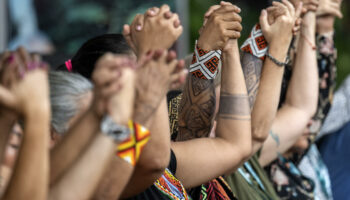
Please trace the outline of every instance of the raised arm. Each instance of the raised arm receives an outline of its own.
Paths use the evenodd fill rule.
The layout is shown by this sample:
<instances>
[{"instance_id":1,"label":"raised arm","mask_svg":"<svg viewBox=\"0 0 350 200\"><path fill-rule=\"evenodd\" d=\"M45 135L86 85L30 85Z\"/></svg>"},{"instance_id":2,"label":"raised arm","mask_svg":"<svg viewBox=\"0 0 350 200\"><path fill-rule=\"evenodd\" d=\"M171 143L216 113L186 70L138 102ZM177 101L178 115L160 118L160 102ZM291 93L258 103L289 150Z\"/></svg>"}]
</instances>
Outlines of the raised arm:
<instances>
[{"instance_id":1,"label":"raised arm","mask_svg":"<svg viewBox=\"0 0 350 200\"><path fill-rule=\"evenodd\" d=\"M70 168L68 168L62 177L50 187L50 199L90 199L94 193L99 183L111 160L115 157L116 145L115 141L110 137L98 130L99 134L94 137L92 141ZM102 116L108 114L113 118L114 122L128 128L128 121L131 117L134 97L134 78L133 71L126 65L118 64L123 58L107 54L100 59L97 63L96 68L93 74L93 80L95 85L94 92L94 99L92 105L97 115ZM124 180L121 184L126 184L128 180ZM116 76L121 73L120 77ZM115 102L111 102L112 98Z\"/></svg>"},{"instance_id":2,"label":"raised arm","mask_svg":"<svg viewBox=\"0 0 350 200\"><path fill-rule=\"evenodd\" d=\"M134 173L122 197L129 197L137 194L143 191L151 185L164 173L165 168L169 165L170 155L170 127L168 117L166 97L166 93L173 79L182 72L173 74L179 62L174 58L175 54L164 51L159 51L155 52L154 59L141 68L138 72L142 77L143 80L138 83L143 86L138 89L139 102L135 103L139 106L146 107L144 108L151 107L157 109L147 117L152 119L152 123L149 129L151 133L151 137L149 142L145 147L139 161L136 166ZM138 115L143 113L134 113ZM181 65L183 66L183 60Z\"/></svg>"},{"instance_id":3,"label":"raised arm","mask_svg":"<svg viewBox=\"0 0 350 200\"><path fill-rule=\"evenodd\" d=\"M7 145L10 133L14 125L17 118L17 114L13 110L9 109L4 106L0 106L0 131L1 129L0 138L0 163L4 162L3 161L3 157L5 153L6 145ZM0 64L0 83L4 88L9 87L8 82L8 78L6 75L11 68L7 67L8 64L13 61L14 57L10 52L5 52L5 53L1 55Z\"/></svg>"},{"instance_id":4,"label":"raised arm","mask_svg":"<svg viewBox=\"0 0 350 200\"><path fill-rule=\"evenodd\" d=\"M235 32L229 30L235 20L240 19L240 17L234 12L236 8L231 4L223 4L221 5L214 5L205 13L203 26L200 31L200 36L194 49L193 60L190 69L191 74L187 79L182 96L179 114L179 133L176 140L179 141L184 141L196 138L208 137L210 132L215 115L216 100L214 79L215 79L218 72L219 65L221 57L221 49L223 49L230 37L234 36ZM217 12L212 16L213 12L220 8L222 6L221 12Z\"/></svg>"},{"instance_id":5,"label":"raised arm","mask_svg":"<svg viewBox=\"0 0 350 200\"><path fill-rule=\"evenodd\" d=\"M46 71L39 68L45 66L41 63L32 61L29 55L25 52L22 54L15 54L15 58L10 66L13 70L7 75L11 84L9 91L1 87L2 98L2 102L7 101L10 109L16 110L24 121L24 130L23 139L17 162L14 168L13 175L2 199L11 200L18 200L31 198L41 200L47 199L47 194L49 162L49 134L50 112L49 95L47 75ZM31 63L31 65L26 64Z\"/></svg>"},{"instance_id":6,"label":"raised arm","mask_svg":"<svg viewBox=\"0 0 350 200\"><path fill-rule=\"evenodd\" d=\"M239 10L236 6L233 6L234 10L232 12L236 13L234 23L231 28L234 35L223 50L223 60L220 102L216 134L216 138L203 138L188 140L190 141L172 143L172 147L177 159L177 166L176 177L183 183L186 188L191 188L209 181L221 175L234 171L251 153L251 138L250 113L249 104L245 82L239 57L239 50L236 38L240 36L241 27L240 23L241 19L238 14ZM219 8L210 16L216 18L215 12L222 12L226 8Z\"/></svg>"},{"instance_id":7,"label":"raised arm","mask_svg":"<svg viewBox=\"0 0 350 200\"><path fill-rule=\"evenodd\" d=\"M234 171L244 160L248 158L251 152L251 140L250 111L248 98L243 74L239 59L239 52L236 39L229 42L231 46L223 51L223 71L219 110L216 134L216 138L207 138L195 139L184 142L176 142L171 145L177 158L177 168L176 177L183 183L186 188L191 188L197 186L213 179L221 175Z\"/></svg>"},{"instance_id":8,"label":"raised arm","mask_svg":"<svg viewBox=\"0 0 350 200\"><path fill-rule=\"evenodd\" d=\"M276 159L279 153L283 154L291 147L293 146L303 133L303 131L309 121L316 112L318 96L318 75L315 40L316 18L315 11L310 11L303 16L303 21L302 25L294 63L292 76L288 88L285 102L279 110L272 126L271 134L264 145L259 160L263 167ZM276 142L274 137L278 137L278 143Z\"/></svg>"},{"instance_id":9,"label":"raised arm","mask_svg":"<svg viewBox=\"0 0 350 200\"><path fill-rule=\"evenodd\" d=\"M134 47L135 52L137 52L139 63L142 63L144 59L152 53L146 55L146 52L155 51L152 59L144 64L137 70L138 77L137 86L137 94L134 117L135 121L149 129L152 134L148 143L145 147L135 168L134 173L122 197L129 197L137 194L143 191L151 185L163 174L166 167L168 166L170 158L170 134L167 107L166 104L166 94L171 84L176 83L183 82L186 76L186 70L183 70L184 65L182 60L178 65L175 52L166 52L182 33L182 28L177 14L171 12L169 6L165 5L158 10L156 15L151 16L147 15L137 15L130 26L125 26L124 34L130 45ZM143 29L137 28L140 23Z\"/></svg>"},{"instance_id":10,"label":"raised arm","mask_svg":"<svg viewBox=\"0 0 350 200\"><path fill-rule=\"evenodd\" d=\"M264 37L265 37L269 45L268 54L270 55L265 58L264 64L260 80L260 83L254 106L252 112L252 127L253 149L254 154L261 148L267 138L273 122L275 118L279 101L283 74L284 70L284 64L282 64L286 59L289 46L292 39L292 31L296 20L301 11L301 6L296 13L292 4L287 1L282 1L285 3L273 3L276 9L281 9L285 14L277 18L275 22L270 25L267 18L267 13L264 9L260 18L260 23Z\"/></svg>"}]
</instances>

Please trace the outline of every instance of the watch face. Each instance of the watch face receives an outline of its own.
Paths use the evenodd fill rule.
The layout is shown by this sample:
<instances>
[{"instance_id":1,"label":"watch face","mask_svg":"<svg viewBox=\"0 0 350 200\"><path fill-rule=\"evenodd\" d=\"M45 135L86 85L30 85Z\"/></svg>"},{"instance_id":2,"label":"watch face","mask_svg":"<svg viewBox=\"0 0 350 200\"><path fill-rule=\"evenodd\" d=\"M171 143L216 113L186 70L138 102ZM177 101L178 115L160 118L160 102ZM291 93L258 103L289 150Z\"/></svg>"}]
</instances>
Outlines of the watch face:
<instances>
[{"instance_id":1,"label":"watch face","mask_svg":"<svg viewBox=\"0 0 350 200\"><path fill-rule=\"evenodd\" d=\"M108 116L105 116L101 124L101 131L111 137L116 141L119 142L123 141L128 138L130 134L130 130L126 127L121 125L116 124L111 117L107 115Z\"/></svg>"}]
</instances>

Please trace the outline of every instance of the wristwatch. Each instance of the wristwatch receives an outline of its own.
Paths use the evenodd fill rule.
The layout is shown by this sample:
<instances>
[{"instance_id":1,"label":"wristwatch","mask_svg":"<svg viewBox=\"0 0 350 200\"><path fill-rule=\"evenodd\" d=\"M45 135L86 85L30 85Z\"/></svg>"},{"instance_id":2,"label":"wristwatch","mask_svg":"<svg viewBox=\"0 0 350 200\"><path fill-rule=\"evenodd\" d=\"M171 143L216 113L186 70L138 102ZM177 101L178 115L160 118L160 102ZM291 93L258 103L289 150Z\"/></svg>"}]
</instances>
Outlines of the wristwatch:
<instances>
[{"instance_id":1,"label":"wristwatch","mask_svg":"<svg viewBox=\"0 0 350 200\"><path fill-rule=\"evenodd\" d=\"M130 130L129 128L122 125L120 125L114 122L114 120L108 115L106 115L102 120L100 128L102 132L108 136L113 138L113 140L117 142L121 142L127 139L130 135Z\"/></svg>"}]
</instances>

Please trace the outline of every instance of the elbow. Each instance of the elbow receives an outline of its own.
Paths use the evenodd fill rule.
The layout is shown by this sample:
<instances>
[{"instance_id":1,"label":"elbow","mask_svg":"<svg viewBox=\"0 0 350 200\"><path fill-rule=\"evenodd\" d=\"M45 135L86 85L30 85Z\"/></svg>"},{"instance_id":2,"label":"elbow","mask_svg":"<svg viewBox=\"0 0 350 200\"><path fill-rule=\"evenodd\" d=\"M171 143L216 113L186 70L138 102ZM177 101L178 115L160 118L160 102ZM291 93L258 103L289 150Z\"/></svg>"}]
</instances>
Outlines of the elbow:
<instances>
[{"instance_id":1,"label":"elbow","mask_svg":"<svg viewBox=\"0 0 350 200\"><path fill-rule=\"evenodd\" d=\"M271 123L269 123L265 121L262 121L257 124L259 125L252 126L252 138L254 142L260 143L264 143L268 137L270 128L271 128Z\"/></svg>"},{"instance_id":2,"label":"elbow","mask_svg":"<svg viewBox=\"0 0 350 200\"><path fill-rule=\"evenodd\" d=\"M145 160L144 161L140 160L137 165L138 168L142 168L142 171L144 171L146 175L147 174L148 174L154 177L160 177L164 172L167 167L168 167L170 158L170 151L166 156L164 152L164 155L162 156L157 156L149 157Z\"/></svg>"},{"instance_id":3,"label":"elbow","mask_svg":"<svg viewBox=\"0 0 350 200\"><path fill-rule=\"evenodd\" d=\"M146 167L147 171L148 171L153 174L159 174L160 177L164 172L166 168L167 168L169 164L169 159L171 158L167 157L169 158L154 158L149 161Z\"/></svg>"},{"instance_id":4,"label":"elbow","mask_svg":"<svg viewBox=\"0 0 350 200\"><path fill-rule=\"evenodd\" d=\"M253 150L252 146L252 142L250 140L249 144L245 144L241 149L240 152L241 156L241 160L244 161L249 160L250 156L251 157Z\"/></svg>"},{"instance_id":5,"label":"elbow","mask_svg":"<svg viewBox=\"0 0 350 200\"><path fill-rule=\"evenodd\" d=\"M309 111L310 114L310 118L311 118L317 113L318 105L317 103L315 104L312 106L311 105L310 112Z\"/></svg>"}]
</instances>

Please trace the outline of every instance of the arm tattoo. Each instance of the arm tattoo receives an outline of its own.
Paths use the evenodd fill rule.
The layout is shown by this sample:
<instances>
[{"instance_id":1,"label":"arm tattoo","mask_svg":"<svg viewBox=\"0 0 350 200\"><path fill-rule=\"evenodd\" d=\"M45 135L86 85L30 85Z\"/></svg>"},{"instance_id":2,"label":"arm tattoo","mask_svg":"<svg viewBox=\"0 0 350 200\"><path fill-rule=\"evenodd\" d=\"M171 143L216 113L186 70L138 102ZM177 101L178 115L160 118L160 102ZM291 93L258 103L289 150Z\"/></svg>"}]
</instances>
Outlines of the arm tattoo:
<instances>
[{"instance_id":1,"label":"arm tattoo","mask_svg":"<svg viewBox=\"0 0 350 200\"><path fill-rule=\"evenodd\" d=\"M278 148L280 145L280 140L278 135L276 134L275 134L271 129L269 133L270 135L276 143Z\"/></svg>"},{"instance_id":2,"label":"arm tattoo","mask_svg":"<svg viewBox=\"0 0 350 200\"><path fill-rule=\"evenodd\" d=\"M255 101L259 86L261 73L262 71L263 61L253 55L244 52L242 56L242 66L245 79L249 98L250 108L252 109L255 102Z\"/></svg>"},{"instance_id":3,"label":"arm tattoo","mask_svg":"<svg viewBox=\"0 0 350 200\"><path fill-rule=\"evenodd\" d=\"M224 119L239 120L250 120L250 109L249 105L248 96L246 95L240 95L232 94L221 92L220 101L219 113L219 117Z\"/></svg>"},{"instance_id":4,"label":"arm tattoo","mask_svg":"<svg viewBox=\"0 0 350 200\"><path fill-rule=\"evenodd\" d=\"M179 111L179 133L176 139L178 141L183 141L196 138L206 137L209 135L214 115L216 101L215 94L214 80L206 80L198 78L192 75L191 74L188 78L186 86L184 90Z\"/></svg>"}]
</instances>

